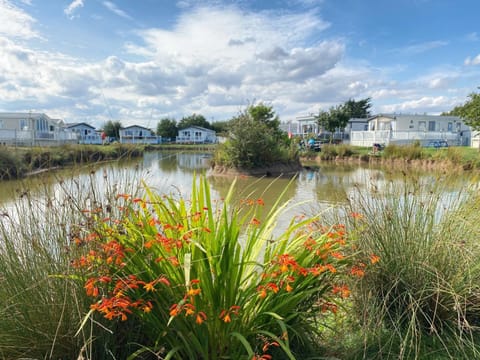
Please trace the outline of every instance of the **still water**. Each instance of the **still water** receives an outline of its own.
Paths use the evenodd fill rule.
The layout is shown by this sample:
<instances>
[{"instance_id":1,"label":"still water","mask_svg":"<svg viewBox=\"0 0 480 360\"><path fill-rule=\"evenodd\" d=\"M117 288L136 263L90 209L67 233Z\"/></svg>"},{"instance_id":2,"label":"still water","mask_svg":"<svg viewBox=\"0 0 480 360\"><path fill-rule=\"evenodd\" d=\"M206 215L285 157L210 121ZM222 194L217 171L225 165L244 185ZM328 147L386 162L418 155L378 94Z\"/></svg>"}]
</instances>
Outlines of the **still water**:
<instances>
[{"instance_id":1,"label":"still water","mask_svg":"<svg viewBox=\"0 0 480 360\"><path fill-rule=\"evenodd\" d=\"M4 211L15 209L15 203L20 201L28 195L29 199L64 196L76 197L89 192L93 186L99 192L134 192L139 185L146 184L160 193L188 197L194 176L208 172L210 164L211 154L207 153L177 152L148 152L141 159L103 163L52 172L20 181L0 182L0 208ZM283 179L240 177L236 179L236 195L239 199L262 197L267 205L275 202L280 195L284 193L283 201L289 201L293 204L298 204L296 212L322 211L340 205L345 205L359 191L365 194L375 194L387 183L404 182L406 177L404 172L386 169L349 165L339 166L332 165L305 169L294 179ZM209 176L213 199L225 197L234 179L227 177ZM438 173L414 172L407 177L429 183L440 180L444 175ZM449 186L453 194L471 180L466 176L458 176L453 180L449 180Z\"/></svg>"}]
</instances>

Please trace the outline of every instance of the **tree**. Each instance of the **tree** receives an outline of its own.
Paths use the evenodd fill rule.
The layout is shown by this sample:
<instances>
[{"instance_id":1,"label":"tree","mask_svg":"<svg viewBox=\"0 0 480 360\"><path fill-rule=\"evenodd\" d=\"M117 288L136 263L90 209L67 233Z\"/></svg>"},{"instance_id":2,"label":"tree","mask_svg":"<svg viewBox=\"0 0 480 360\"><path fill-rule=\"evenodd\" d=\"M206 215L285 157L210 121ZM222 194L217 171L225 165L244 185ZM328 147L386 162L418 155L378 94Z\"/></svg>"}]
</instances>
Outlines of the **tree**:
<instances>
[{"instance_id":1,"label":"tree","mask_svg":"<svg viewBox=\"0 0 480 360\"><path fill-rule=\"evenodd\" d=\"M455 115L462 117L467 125L471 126L474 131L480 131L480 93L472 93L468 96L469 100L462 106L457 107L451 112L455 112ZM480 150L480 138L479 140L479 152Z\"/></svg>"},{"instance_id":2,"label":"tree","mask_svg":"<svg viewBox=\"0 0 480 360\"><path fill-rule=\"evenodd\" d=\"M366 118L371 116L371 114L369 110L372 106L371 102L371 98L367 98L357 101L353 99L349 99L348 101L344 103L345 112L348 114L349 118Z\"/></svg>"},{"instance_id":3,"label":"tree","mask_svg":"<svg viewBox=\"0 0 480 360\"><path fill-rule=\"evenodd\" d=\"M179 130L187 128L191 126L198 126L210 129L211 127L210 123L207 121L203 115L197 114L193 114L187 117L183 117L180 121L177 126Z\"/></svg>"},{"instance_id":4,"label":"tree","mask_svg":"<svg viewBox=\"0 0 480 360\"><path fill-rule=\"evenodd\" d=\"M177 123L175 119L168 118L164 118L160 120L161 121L157 124L157 128L156 133L163 138L169 138L171 139L176 137L178 132Z\"/></svg>"},{"instance_id":5,"label":"tree","mask_svg":"<svg viewBox=\"0 0 480 360\"><path fill-rule=\"evenodd\" d=\"M214 121L216 122L212 122L211 127L217 134L227 134L231 126L230 121Z\"/></svg>"},{"instance_id":6,"label":"tree","mask_svg":"<svg viewBox=\"0 0 480 360\"><path fill-rule=\"evenodd\" d=\"M338 129L342 129L343 130L346 126L350 118L349 114L347 112L345 105L338 105L335 107L331 107L328 112L323 111L321 110L315 118L319 126L323 127L324 129L332 134Z\"/></svg>"},{"instance_id":7,"label":"tree","mask_svg":"<svg viewBox=\"0 0 480 360\"><path fill-rule=\"evenodd\" d=\"M471 126L475 130L480 131L480 93L472 93L469 95L469 99L464 105L454 109L454 111L458 113L458 115L464 118L467 125Z\"/></svg>"},{"instance_id":8,"label":"tree","mask_svg":"<svg viewBox=\"0 0 480 360\"><path fill-rule=\"evenodd\" d=\"M120 122L118 121L114 122L110 120L105 123L103 130L107 136L113 138L117 139L121 138L119 132L122 126Z\"/></svg>"}]
</instances>

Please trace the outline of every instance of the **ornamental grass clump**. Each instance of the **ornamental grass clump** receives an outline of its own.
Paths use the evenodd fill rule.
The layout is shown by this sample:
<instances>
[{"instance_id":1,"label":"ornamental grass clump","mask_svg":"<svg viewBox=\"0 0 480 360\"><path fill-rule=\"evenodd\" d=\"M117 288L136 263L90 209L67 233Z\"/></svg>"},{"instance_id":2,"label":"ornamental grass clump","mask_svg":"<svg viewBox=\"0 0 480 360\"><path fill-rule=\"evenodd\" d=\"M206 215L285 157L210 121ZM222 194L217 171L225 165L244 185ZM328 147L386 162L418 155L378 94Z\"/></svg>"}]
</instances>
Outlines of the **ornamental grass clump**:
<instances>
[{"instance_id":1,"label":"ornamental grass clump","mask_svg":"<svg viewBox=\"0 0 480 360\"><path fill-rule=\"evenodd\" d=\"M91 310L84 320L99 322L109 329L133 326L140 331L137 350L131 357L152 355L167 359L242 359L303 358L316 352L322 317L338 311L338 300L349 296L348 279L362 276L369 265L365 262L352 263L352 250L343 225L326 228L321 226L317 217L298 217L293 219L287 229L279 235L274 232L278 216L291 207L280 199L266 215L262 198L248 198L235 205L231 200L236 190L234 183L223 201L212 200L208 181L203 177L194 181L190 199L159 195L147 187L143 198L135 198L127 194L118 195L118 206L123 211L120 217L96 216L76 240L84 253L72 262L83 277L85 290L92 300Z\"/></svg>"},{"instance_id":2,"label":"ornamental grass clump","mask_svg":"<svg viewBox=\"0 0 480 360\"><path fill-rule=\"evenodd\" d=\"M356 214L347 226L356 234L358 251L376 253L382 259L352 288L354 313L362 327L363 341L349 358L388 359L471 359L480 357L479 337L480 313L480 247L478 240L480 233L479 223L480 219L478 204L479 197L474 192L454 193L442 184L444 180L432 178L430 182L407 181L403 184L389 183L383 188L375 188L387 196L368 196L359 190L353 198L351 211Z\"/></svg>"}]
</instances>

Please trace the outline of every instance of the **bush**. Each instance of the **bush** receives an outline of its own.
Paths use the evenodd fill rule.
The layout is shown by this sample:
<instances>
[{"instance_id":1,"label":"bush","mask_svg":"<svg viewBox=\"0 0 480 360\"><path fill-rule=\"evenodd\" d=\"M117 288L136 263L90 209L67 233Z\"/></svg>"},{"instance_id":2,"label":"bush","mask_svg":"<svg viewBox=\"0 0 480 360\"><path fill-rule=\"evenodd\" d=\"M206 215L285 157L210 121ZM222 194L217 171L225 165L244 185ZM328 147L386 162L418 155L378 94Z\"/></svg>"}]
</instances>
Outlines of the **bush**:
<instances>
[{"instance_id":1,"label":"bush","mask_svg":"<svg viewBox=\"0 0 480 360\"><path fill-rule=\"evenodd\" d=\"M265 167L277 163L287 163L291 161L298 161L298 153L294 151L286 134L279 129L279 122L277 117L271 107L261 104L250 106L230 121L230 130L228 139L225 143L218 146L214 158L215 164L230 167L249 169Z\"/></svg>"},{"instance_id":2,"label":"bush","mask_svg":"<svg viewBox=\"0 0 480 360\"><path fill-rule=\"evenodd\" d=\"M359 276L366 266L353 264L347 255L350 251L343 225L327 228L320 226L316 217L293 220L288 228L280 234L274 233L279 215L290 206L280 198L268 214L262 214L264 200L247 198L234 206L230 201L236 190L233 184L223 203L211 200L208 182L203 178L193 184L191 199L187 200L158 195L147 188L145 198L136 198L126 195L119 195L120 205L124 212L121 217L106 219L101 215L84 232L80 241L84 254L73 263L85 273L85 287L93 302L91 318L97 320L99 314L117 325L117 329L137 324L142 333L140 347L135 356L150 352L162 357L176 359L267 359L276 354L280 358L304 358L318 352L317 346L320 329L318 324L326 313L337 311L336 300L350 295L346 283L348 276Z\"/></svg>"}]
</instances>

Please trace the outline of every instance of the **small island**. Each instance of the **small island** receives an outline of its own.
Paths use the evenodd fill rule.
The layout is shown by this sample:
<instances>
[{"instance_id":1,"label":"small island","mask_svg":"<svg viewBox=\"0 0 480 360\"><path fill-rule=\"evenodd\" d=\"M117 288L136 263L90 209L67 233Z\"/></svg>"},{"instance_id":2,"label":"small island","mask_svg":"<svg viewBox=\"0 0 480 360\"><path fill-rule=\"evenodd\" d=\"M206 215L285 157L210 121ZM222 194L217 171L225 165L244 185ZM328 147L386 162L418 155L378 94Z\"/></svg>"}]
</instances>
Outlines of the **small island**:
<instances>
[{"instance_id":1,"label":"small island","mask_svg":"<svg viewBox=\"0 0 480 360\"><path fill-rule=\"evenodd\" d=\"M302 169L297 147L291 140L285 132L280 129L280 121L272 107L263 103L250 105L231 120L227 140L219 145L216 149L212 163L211 175L236 176L240 175L273 177L282 176L292 176Z\"/></svg>"}]
</instances>

